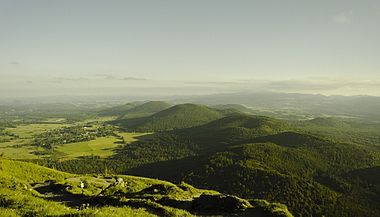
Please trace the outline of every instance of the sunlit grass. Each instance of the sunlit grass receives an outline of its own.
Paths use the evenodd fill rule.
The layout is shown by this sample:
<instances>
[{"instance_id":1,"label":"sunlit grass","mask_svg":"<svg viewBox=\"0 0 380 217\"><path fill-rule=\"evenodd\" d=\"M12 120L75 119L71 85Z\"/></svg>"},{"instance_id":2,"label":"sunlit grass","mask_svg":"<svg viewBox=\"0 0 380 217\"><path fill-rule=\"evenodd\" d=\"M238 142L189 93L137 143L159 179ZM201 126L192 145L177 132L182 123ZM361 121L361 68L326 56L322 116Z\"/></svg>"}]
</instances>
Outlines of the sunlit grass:
<instances>
[{"instance_id":1,"label":"sunlit grass","mask_svg":"<svg viewBox=\"0 0 380 217\"><path fill-rule=\"evenodd\" d=\"M124 133L119 133L117 134L121 136L122 137L123 137L124 142L127 144L137 141L142 138L138 138L140 137L152 134L150 133L138 133L126 132L122 132Z\"/></svg>"},{"instance_id":2,"label":"sunlit grass","mask_svg":"<svg viewBox=\"0 0 380 217\"><path fill-rule=\"evenodd\" d=\"M6 131L17 135L20 138L26 139L34 137L32 136L36 134L37 134L50 130L66 126L65 124L26 124L24 125L20 125L15 128L7 128Z\"/></svg>"},{"instance_id":3,"label":"sunlit grass","mask_svg":"<svg viewBox=\"0 0 380 217\"><path fill-rule=\"evenodd\" d=\"M58 145L55 149L55 150L64 154L63 158L65 159L74 158L85 156L89 156L93 155L101 157L106 157L110 156L114 154L114 149L118 147L119 147L120 144L116 143L121 140L114 137L103 137L88 141L74 143L70 143L61 145Z\"/></svg>"},{"instance_id":4,"label":"sunlit grass","mask_svg":"<svg viewBox=\"0 0 380 217\"><path fill-rule=\"evenodd\" d=\"M32 140L30 139L15 139L8 142L6 142L0 143L0 153L3 153L6 158L19 159L36 159L40 157L40 156L33 154L33 152L38 151L43 151L43 148L29 145L27 144Z\"/></svg>"}]
</instances>

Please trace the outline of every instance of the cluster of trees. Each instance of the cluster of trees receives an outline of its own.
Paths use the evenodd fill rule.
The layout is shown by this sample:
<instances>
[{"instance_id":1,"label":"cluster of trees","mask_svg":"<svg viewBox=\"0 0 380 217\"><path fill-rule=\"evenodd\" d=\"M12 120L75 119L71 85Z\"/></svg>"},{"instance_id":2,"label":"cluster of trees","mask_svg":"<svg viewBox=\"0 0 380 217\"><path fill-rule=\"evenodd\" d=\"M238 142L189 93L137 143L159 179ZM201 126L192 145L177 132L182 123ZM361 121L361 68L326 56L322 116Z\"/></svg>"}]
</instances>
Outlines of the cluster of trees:
<instances>
[{"instance_id":1,"label":"cluster of trees","mask_svg":"<svg viewBox=\"0 0 380 217\"><path fill-rule=\"evenodd\" d=\"M129 165L141 165L147 163L151 163L176 159L180 159L186 157L195 155L198 153L199 147L194 143L184 138L179 136L172 133L167 133L163 132L152 135L148 135L147 138L143 138L138 141L131 143L118 150L117 154L111 158L116 159L122 162L128 162Z\"/></svg>"},{"instance_id":2,"label":"cluster of trees","mask_svg":"<svg viewBox=\"0 0 380 217\"><path fill-rule=\"evenodd\" d=\"M71 143L86 141L94 140L98 137L111 136L117 136L114 127L110 126L104 126L94 127L90 125L81 125L79 126L74 126L66 127L50 130L46 132L36 135L33 140L32 144L36 146L42 147L46 149L52 149L54 145L64 144Z\"/></svg>"},{"instance_id":3,"label":"cluster of trees","mask_svg":"<svg viewBox=\"0 0 380 217\"><path fill-rule=\"evenodd\" d=\"M211 162L198 170L186 177L185 181L190 182L198 186L208 186L214 189L222 189L226 193L232 192L245 198L263 198L272 201L286 203L290 210L298 216L321 216L334 208L334 204L337 198L337 194L325 187L309 180L307 181L300 178L286 175L269 170L258 168L247 168L241 165L236 164L220 167L217 164L221 162ZM218 159L225 162L229 159Z\"/></svg>"},{"instance_id":4,"label":"cluster of trees","mask_svg":"<svg viewBox=\"0 0 380 217\"><path fill-rule=\"evenodd\" d=\"M6 128L14 128L16 127L15 124L12 123L8 121L0 121L0 131L4 130Z\"/></svg>"},{"instance_id":5,"label":"cluster of trees","mask_svg":"<svg viewBox=\"0 0 380 217\"><path fill-rule=\"evenodd\" d=\"M13 124L7 122L3 123L0 122L0 143L4 142L8 142L14 139L16 139L19 137L13 133L12 133L8 131L6 131L6 128L15 127Z\"/></svg>"}]
</instances>

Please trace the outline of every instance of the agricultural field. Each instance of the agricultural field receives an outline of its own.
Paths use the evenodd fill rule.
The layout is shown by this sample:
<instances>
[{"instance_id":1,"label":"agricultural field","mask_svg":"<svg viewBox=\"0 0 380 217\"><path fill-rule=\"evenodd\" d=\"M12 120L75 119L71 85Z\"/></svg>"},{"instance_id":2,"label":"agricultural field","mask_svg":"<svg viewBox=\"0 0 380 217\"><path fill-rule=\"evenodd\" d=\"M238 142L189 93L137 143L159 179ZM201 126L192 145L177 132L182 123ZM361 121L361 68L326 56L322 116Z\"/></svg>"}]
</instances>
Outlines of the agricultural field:
<instances>
[{"instance_id":1,"label":"agricultural field","mask_svg":"<svg viewBox=\"0 0 380 217\"><path fill-rule=\"evenodd\" d=\"M14 128L5 128L3 132L6 135L1 135L0 138L0 153L9 158L16 159L36 159L41 157L33 153L35 153L43 151L43 148L30 145L30 144L33 139L34 135L35 135L51 130L66 126L65 124L23 124L17 126Z\"/></svg>"},{"instance_id":2,"label":"agricultural field","mask_svg":"<svg viewBox=\"0 0 380 217\"><path fill-rule=\"evenodd\" d=\"M14 141L0 143L0 153L3 155L8 158L15 159L37 159L41 157L32 153L44 151L43 150L43 148L37 147L32 146L27 144L24 144L25 140L12 140Z\"/></svg>"},{"instance_id":3,"label":"agricultural field","mask_svg":"<svg viewBox=\"0 0 380 217\"><path fill-rule=\"evenodd\" d=\"M16 137L23 139L31 139L34 135L39 134L44 132L62 127L67 126L66 124L54 124L51 123L47 124L25 124L19 125L15 128L7 128L6 127L5 132L8 132Z\"/></svg>"},{"instance_id":4,"label":"agricultural field","mask_svg":"<svg viewBox=\"0 0 380 217\"><path fill-rule=\"evenodd\" d=\"M110 156L114 154L114 150L120 146L121 141L114 137L101 137L94 140L82 142L70 143L61 145L57 145L54 151L58 152L62 155L61 159L70 159L83 157L90 156L96 156L104 158Z\"/></svg>"},{"instance_id":5,"label":"agricultural field","mask_svg":"<svg viewBox=\"0 0 380 217\"><path fill-rule=\"evenodd\" d=\"M57 146L54 151L58 154L60 159L70 159L88 157L93 157L106 158L111 156L115 154L116 149L120 148L124 145L127 145L133 142L138 141L140 136L149 135L146 133L142 133L125 132L117 134L121 137L108 136L110 137L101 137L94 140L87 141L83 142L70 143Z\"/></svg>"},{"instance_id":6,"label":"agricultural field","mask_svg":"<svg viewBox=\"0 0 380 217\"><path fill-rule=\"evenodd\" d=\"M47 119L38 123L23 123L10 127L3 128L0 135L0 153L7 158L12 159L19 159L26 160L48 158L53 157L56 159L68 159L81 158L90 156L94 157L105 158L113 155L116 149L124 145L137 141L140 136L145 135L144 133L120 132L116 129L110 128L104 125L105 121L112 120L112 117L93 117L95 118L81 120L75 123L65 123L63 119ZM49 147L44 143L51 142Z\"/></svg>"},{"instance_id":7,"label":"agricultural field","mask_svg":"<svg viewBox=\"0 0 380 217\"><path fill-rule=\"evenodd\" d=\"M125 144L129 144L133 142L135 142L143 138L141 138L141 137L149 135L151 135L151 133L146 133L130 132L121 132L117 134L120 136L121 136Z\"/></svg>"}]
</instances>

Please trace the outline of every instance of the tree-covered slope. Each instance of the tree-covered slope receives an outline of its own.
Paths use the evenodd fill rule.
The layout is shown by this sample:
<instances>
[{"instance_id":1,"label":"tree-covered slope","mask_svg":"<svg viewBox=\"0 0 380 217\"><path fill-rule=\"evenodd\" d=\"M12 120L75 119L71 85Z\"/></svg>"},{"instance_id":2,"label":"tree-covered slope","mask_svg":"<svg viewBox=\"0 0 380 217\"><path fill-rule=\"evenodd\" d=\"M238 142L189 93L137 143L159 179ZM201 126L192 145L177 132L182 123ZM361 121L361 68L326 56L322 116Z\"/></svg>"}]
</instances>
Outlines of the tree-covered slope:
<instances>
[{"instance_id":1,"label":"tree-covered slope","mask_svg":"<svg viewBox=\"0 0 380 217\"><path fill-rule=\"evenodd\" d=\"M260 142L271 142L286 147L299 150L304 150L317 155L321 162L326 162L331 164L331 168L330 172L336 171L341 173L347 171L359 168L363 168L375 165L380 162L379 159L379 153L364 148L356 145L342 143L331 140L321 138L303 133L293 132L284 132L278 134L260 137L251 141Z\"/></svg>"},{"instance_id":2,"label":"tree-covered slope","mask_svg":"<svg viewBox=\"0 0 380 217\"><path fill-rule=\"evenodd\" d=\"M202 105L188 104L180 104L161 111L147 117L137 118L133 118L120 120L113 122L119 125L128 130L141 131L161 131L177 129L186 128L201 125L217 119L223 116L221 112L217 110L213 109L207 107Z\"/></svg>"},{"instance_id":3,"label":"tree-covered slope","mask_svg":"<svg viewBox=\"0 0 380 217\"><path fill-rule=\"evenodd\" d=\"M129 170L129 173L173 180L184 180L196 186L218 190L227 193L233 193L246 198L254 197L262 198L272 201L276 201L286 204L295 216L349 216L353 214L357 216L375 216L379 214L376 203L380 198L365 190L360 187L363 183L353 182L341 174L352 168L365 168L380 163L373 154L360 149L343 147L339 148L339 144L323 143L308 143L303 146L285 146L269 142L261 143L246 144L228 147L222 151L208 153L198 156L150 164ZM338 146L321 151L327 145ZM308 145L314 145L309 150ZM322 149L315 149L317 145ZM373 198L369 202L366 198Z\"/></svg>"},{"instance_id":4,"label":"tree-covered slope","mask_svg":"<svg viewBox=\"0 0 380 217\"><path fill-rule=\"evenodd\" d=\"M307 131L312 134L329 138L340 142L356 144L362 146L364 146L370 149L380 151L380 123L376 122L372 122L353 119L345 118L335 118L331 117L329 118L316 118L311 120L303 121L296 121L292 122L292 125L297 128Z\"/></svg>"},{"instance_id":5,"label":"tree-covered slope","mask_svg":"<svg viewBox=\"0 0 380 217\"><path fill-rule=\"evenodd\" d=\"M109 108L103 110L99 112L99 116L118 116L119 119L132 118L148 116L155 113L166 109L172 106L172 105L166 102L160 101L153 101L143 102L137 101L139 102L133 102L122 105L116 106Z\"/></svg>"},{"instance_id":6,"label":"tree-covered slope","mask_svg":"<svg viewBox=\"0 0 380 217\"><path fill-rule=\"evenodd\" d=\"M219 146L223 144L230 145L265 135L271 135L276 133L285 131L289 128L288 124L280 120L262 116L255 116L239 113L235 113L203 125L186 129L176 131L175 133L188 138L204 146Z\"/></svg>"},{"instance_id":7,"label":"tree-covered slope","mask_svg":"<svg viewBox=\"0 0 380 217\"><path fill-rule=\"evenodd\" d=\"M292 165L297 166L293 170L297 170L297 173L301 172L306 166L291 162L282 162L278 161L278 157L270 157L272 155L286 155L283 150L275 150L276 146L270 149L261 147L254 150L248 150L252 147L246 146L238 146L225 151L216 153L208 157L207 162L190 171L187 176L183 177L187 181L199 186L212 186L213 189L218 189L225 192L234 192L240 196L247 197L271 198L272 200L285 202L288 206L294 212L296 216L320 216L329 212L329 210L334 209L334 205L337 199L338 194L334 191L310 179L300 177L295 174L287 174L279 171L264 162L256 159L256 156L249 156L251 151L263 158L268 157L268 161L274 161L273 165L282 168ZM255 153L256 152L263 152L264 154ZM294 158L300 158L300 156L294 156Z\"/></svg>"},{"instance_id":8,"label":"tree-covered slope","mask_svg":"<svg viewBox=\"0 0 380 217\"><path fill-rule=\"evenodd\" d=\"M121 175L101 175L81 176L65 173L28 163L0 159L0 212L2 216L181 216L212 215L227 216L234 215L263 217L268 216L292 216L284 205L255 199L244 200L234 196L226 195L213 191L197 189L185 183L175 184L169 182L146 178Z\"/></svg>"}]
</instances>

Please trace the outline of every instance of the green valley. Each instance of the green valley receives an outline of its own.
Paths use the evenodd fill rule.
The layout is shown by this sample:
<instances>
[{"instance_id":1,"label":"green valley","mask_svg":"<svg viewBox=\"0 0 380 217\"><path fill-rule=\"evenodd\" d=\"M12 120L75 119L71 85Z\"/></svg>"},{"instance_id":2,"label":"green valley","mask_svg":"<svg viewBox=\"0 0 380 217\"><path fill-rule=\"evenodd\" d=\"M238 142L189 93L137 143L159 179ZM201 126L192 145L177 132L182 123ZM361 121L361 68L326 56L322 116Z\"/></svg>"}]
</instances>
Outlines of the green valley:
<instances>
[{"instance_id":1,"label":"green valley","mask_svg":"<svg viewBox=\"0 0 380 217\"><path fill-rule=\"evenodd\" d=\"M130 215L135 212L142 216L156 215L163 216L209 215L216 213L222 216L276 216L280 215L309 216L377 216L380 212L377 205L380 200L380 187L377 173L380 161L378 124L335 117L319 117L308 120L285 120L261 115L243 106L228 104L211 107L189 103L176 105L159 101L147 102L134 102L118 106L89 111L86 116L74 121L66 119L52 120L57 114L35 115L33 120L19 120L13 117L2 123L0 149L3 165L13 165L17 168L31 167L60 177L39 178L39 171L35 177L16 178L32 193L19 200L9 194L9 180L5 180L3 198L12 198L13 202L4 202L3 209L5 213L13 213L16 206L27 207L19 211L17 215L24 215L32 210L25 200L31 200L49 206L66 206L62 212L42 209L43 215ZM78 186L81 181L89 187L82 191ZM35 166L34 164L45 166L55 170ZM73 207L86 206L76 211ZM117 182L119 178L123 180L124 185ZM2 172L11 170L11 166ZM214 209L222 206L226 209ZM159 180L167 180L175 184ZM23 191L21 186L17 191ZM25 161L18 162L10 159Z\"/></svg>"}]
</instances>

